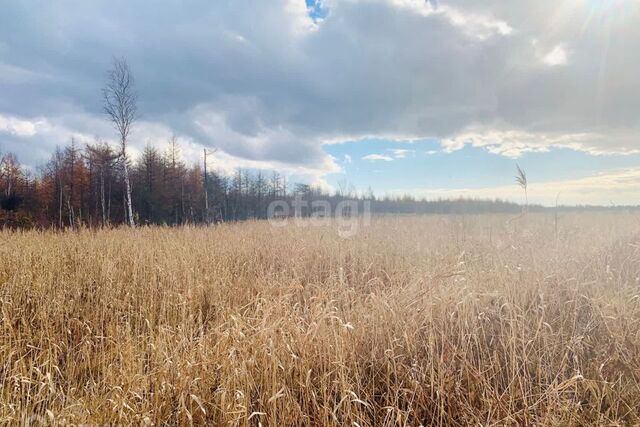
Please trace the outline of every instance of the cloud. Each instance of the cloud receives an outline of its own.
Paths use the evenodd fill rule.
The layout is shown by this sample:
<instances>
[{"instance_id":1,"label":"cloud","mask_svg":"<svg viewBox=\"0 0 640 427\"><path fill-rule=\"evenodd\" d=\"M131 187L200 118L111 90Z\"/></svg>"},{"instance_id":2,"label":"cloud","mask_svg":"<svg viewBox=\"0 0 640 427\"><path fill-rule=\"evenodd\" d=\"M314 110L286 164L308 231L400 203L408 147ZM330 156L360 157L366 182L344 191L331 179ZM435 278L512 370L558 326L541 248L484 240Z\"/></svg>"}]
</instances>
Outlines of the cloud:
<instances>
[{"instance_id":1,"label":"cloud","mask_svg":"<svg viewBox=\"0 0 640 427\"><path fill-rule=\"evenodd\" d=\"M404 149L391 149L388 151L391 151L394 158L397 159L401 159L406 158L408 154L416 152L414 150Z\"/></svg>"},{"instance_id":2,"label":"cloud","mask_svg":"<svg viewBox=\"0 0 640 427\"><path fill-rule=\"evenodd\" d=\"M40 126L42 122L26 120L22 120L15 117L0 115L0 132L7 132L10 134L23 137L26 136L32 136L36 134L36 128Z\"/></svg>"},{"instance_id":3,"label":"cloud","mask_svg":"<svg viewBox=\"0 0 640 427\"><path fill-rule=\"evenodd\" d=\"M527 152L567 147L595 154L637 152L640 135L640 88L636 81L640 71L640 57L628 53L640 51L640 2L629 0L599 2L543 0L522 4L493 0L482 2L467 0L322 0L322 17L298 0L215 2L200 0L163 3L151 8L141 3L98 0L89 2L26 0L5 4L0 19L0 115L13 118L0 127L0 144L15 151L24 162L42 161L48 148L76 134L114 138L101 113L100 92L112 56L126 56L136 76L142 119L132 146L139 148L149 141L160 144L172 132L197 146L216 147L239 163L259 163L309 171L317 177L340 168L321 146L328 143L374 138L397 140L436 138L450 151L469 143L512 158ZM34 123L36 134L28 136L24 127L16 123Z\"/></svg>"},{"instance_id":4,"label":"cloud","mask_svg":"<svg viewBox=\"0 0 640 427\"><path fill-rule=\"evenodd\" d=\"M48 79L48 76L9 64L0 63L0 84L12 85L16 85L40 81Z\"/></svg>"},{"instance_id":5,"label":"cloud","mask_svg":"<svg viewBox=\"0 0 640 427\"><path fill-rule=\"evenodd\" d=\"M497 154L512 158L518 158L528 152L547 152L555 148L562 148L585 152L594 155L621 154L635 154L640 153L635 133L618 132L610 135L605 135L594 132L571 133L551 132L529 132L516 129L502 129L498 126L493 128L477 127L471 127L452 137L443 139L441 143L447 153L462 149L467 145L486 149L490 153ZM614 139L608 144L604 143L609 139Z\"/></svg>"},{"instance_id":6,"label":"cloud","mask_svg":"<svg viewBox=\"0 0 640 427\"><path fill-rule=\"evenodd\" d=\"M558 66L567 65L568 61L568 54L566 48L562 45L556 45L553 49L544 56L543 61L546 64L550 66Z\"/></svg>"},{"instance_id":7,"label":"cloud","mask_svg":"<svg viewBox=\"0 0 640 427\"><path fill-rule=\"evenodd\" d=\"M57 146L66 146L73 137L78 145L93 143L99 138L117 148L118 142L109 123L99 117L77 112L51 118L42 117L31 120L23 120L10 116L0 115L0 153L5 152L23 153L19 161L32 168L42 164L49 159ZM328 188L322 177L327 174L341 170L332 156L323 157L320 163L306 164L299 164L271 158L267 155L263 156L243 156L232 150L226 145L220 144L223 149L218 150L211 161L211 165L215 170L227 174L232 174L236 168L255 169L276 169L288 175L297 175L324 188ZM129 154L134 157L139 156L146 144L151 144L162 152L167 148L170 138L175 135L173 129L161 123L141 120L136 123L131 136L131 142L128 147ZM200 163L202 159L202 150L205 146L191 136L180 135L178 139L182 159L191 163ZM242 143L242 137L227 135L229 143Z\"/></svg>"},{"instance_id":8,"label":"cloud","mask_svg":"<svg viewBox=\"0 0 640 427\"><path fill-rule=\"evenodd\" d=\"M467 13L445 3L439 4L433 2L421 0L391 0L392 5L409 10L419 15L426 17L433 15L439 15L445 18L452 25L459 28L459 30L472 37L483 40L494 35L509 35L513 30L505 21L499 20L485 14Z\"/></svg>"},{"instance_id":9,"label":"cloud","mask_svg":"<svg viewBox=\"0 0 640 427\"><path fill-rule=\"evenodd\" d=\"M370 154L363 157L362 158L363 160L374 161L385 161L389 162L394 160L394 158L386 155L378 154Z\"/></svg>"},{"instance_id":10,"label":"cloud","mask_svg":"<svg viewBox=\"0 0 640 427\"><path fill-rule=\"evenodd\" d=\"M29 166L35 166L49 159L57 146L63 146L69 143L72 138L80 145L95 142L99 137L117 147L117 141L115 137L105 138L99 135L114 135L111 127L107 122L94 116L79 112L73 113L69 112L63 116L47 117L36 117L28 120L0 114L0 152L6 151L21 153L21 161ZM160 142L165 143L172 135L171 129L159 123L140 121L134 129L134 138L130 147L130 151L134 156L140 153L145 144L151 142Z\"/></svg>"}]
</instances>

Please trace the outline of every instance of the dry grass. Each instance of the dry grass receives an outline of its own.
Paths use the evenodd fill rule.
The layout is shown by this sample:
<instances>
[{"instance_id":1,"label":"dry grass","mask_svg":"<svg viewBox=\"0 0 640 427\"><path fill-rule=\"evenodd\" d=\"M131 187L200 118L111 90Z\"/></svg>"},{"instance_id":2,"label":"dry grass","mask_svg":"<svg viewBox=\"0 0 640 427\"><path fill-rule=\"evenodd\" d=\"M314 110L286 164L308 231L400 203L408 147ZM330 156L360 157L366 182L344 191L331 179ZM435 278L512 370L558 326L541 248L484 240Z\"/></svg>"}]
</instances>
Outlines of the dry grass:
<instances>
[{"instance_id":1,"label":"dry grass","mask_svg":"<svg viewBox=\"0 0 640 427\"><path fill-rule=\"evenodd\" d=\"M209 228L119 230L70 233L34 232L16 233L0 232L0 422L13 425L37 414L46 422L65 423L285 425L575 425L640 424L640 222L637 216L586 214L562 217L557 241L552 216L532 215L511 222L501 216L379 218L351 240L340 239L333 228L271 228L268 223L254 222Z\"/></svg>"}]
</instances>

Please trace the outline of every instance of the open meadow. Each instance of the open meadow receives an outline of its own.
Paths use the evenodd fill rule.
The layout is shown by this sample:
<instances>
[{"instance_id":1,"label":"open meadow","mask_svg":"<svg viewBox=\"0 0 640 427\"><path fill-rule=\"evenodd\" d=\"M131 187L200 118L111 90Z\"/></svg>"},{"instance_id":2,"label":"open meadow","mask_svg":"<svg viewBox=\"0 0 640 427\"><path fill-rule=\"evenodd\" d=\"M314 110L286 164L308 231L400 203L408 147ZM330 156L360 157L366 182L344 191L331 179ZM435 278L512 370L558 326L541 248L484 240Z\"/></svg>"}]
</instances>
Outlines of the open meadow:
<instances>
[{"instance_id":1,"label":"open meadow","mask_svg":"<svg viewBox=\"0 0 640 427\"><path fill-rule=\"evenodd\" d=\"M628 213L561 214L557 223L552 214L507 215L375 217L348 239L340 237L335 225L275 227L265 220L205 227L147 228L67 232L0 231L0 424L13 425L20 423L158 425L341 425L364 426L472 425L631 425L640 423L640 215Z\"/></svg>"}]
</instances>

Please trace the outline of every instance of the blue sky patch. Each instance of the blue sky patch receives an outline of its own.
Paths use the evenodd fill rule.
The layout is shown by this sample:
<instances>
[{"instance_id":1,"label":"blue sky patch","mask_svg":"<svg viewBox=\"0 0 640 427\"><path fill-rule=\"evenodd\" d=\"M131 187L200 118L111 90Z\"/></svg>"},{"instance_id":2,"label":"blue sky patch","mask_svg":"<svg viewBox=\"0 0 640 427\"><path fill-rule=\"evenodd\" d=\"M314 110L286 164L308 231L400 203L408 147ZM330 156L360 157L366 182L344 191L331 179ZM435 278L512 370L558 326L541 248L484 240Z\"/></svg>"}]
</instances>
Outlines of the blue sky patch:
<instances>
[{"instance_id":1,"label":"blue sky patch","mask_svg":"<svg viewBox=\"0 0 640 427\"><path fill-rule=\"evenodd\" d=\"M445 152L436 140L425 140L408 143L373 139L362 141L324 146L325 151L334 156L344 172L328 175L327 182L336 187L340 181L346 180L358 190L364 191L370 186L379 194L407 191L412 192L417 189L433 190L440 189L466 189L496 187L514 184L516 163L526 170L531 182L546 182L578 179L608 171L640 167L640 155L605 155L597 156L569 149L552 149L548 152L526 153L517 159L491 153L484 149L468 146L454 152Z\"/></svg>"},{"instance_id":2,"label":"blue sky patch","mask_svg":"<svg viewBox=\"0 0 640 427\"><path fill-rule=\"evenodd\" d=\"M328 8L324 7L321 0L305 0L308 12L310 17L316 22L325 18L328 14Z\"/></svg>"}]
</instances>

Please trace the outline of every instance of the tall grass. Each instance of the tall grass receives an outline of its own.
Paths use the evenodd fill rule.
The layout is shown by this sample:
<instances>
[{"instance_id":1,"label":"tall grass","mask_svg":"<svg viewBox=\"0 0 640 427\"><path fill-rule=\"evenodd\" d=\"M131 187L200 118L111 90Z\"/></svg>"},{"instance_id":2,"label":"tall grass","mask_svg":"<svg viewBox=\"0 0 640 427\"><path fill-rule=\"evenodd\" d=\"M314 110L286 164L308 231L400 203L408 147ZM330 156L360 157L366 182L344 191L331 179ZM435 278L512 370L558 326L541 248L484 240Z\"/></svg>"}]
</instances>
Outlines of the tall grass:
<instances>
[{"instance_id":1,"label":"tall grass","mask_svg":"<svg viewBox=\"0 0 640 427\"><path fill-rule=\"evenodd\" d=\"M165 424L294 425L603 425L640 424L640 220L628 214L563 216L555 239L554 216L532 214L513 222L502 216L378 218L349 241L339 238L334 227L272 228L264 221L204 228L149 228L67 233L39 232L0 232L0 423L14 425L31 419L56 424L75 423L157 425Z\"/></svg>"}]
</instances>

